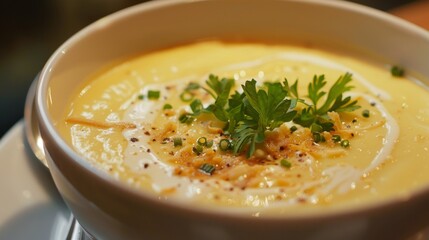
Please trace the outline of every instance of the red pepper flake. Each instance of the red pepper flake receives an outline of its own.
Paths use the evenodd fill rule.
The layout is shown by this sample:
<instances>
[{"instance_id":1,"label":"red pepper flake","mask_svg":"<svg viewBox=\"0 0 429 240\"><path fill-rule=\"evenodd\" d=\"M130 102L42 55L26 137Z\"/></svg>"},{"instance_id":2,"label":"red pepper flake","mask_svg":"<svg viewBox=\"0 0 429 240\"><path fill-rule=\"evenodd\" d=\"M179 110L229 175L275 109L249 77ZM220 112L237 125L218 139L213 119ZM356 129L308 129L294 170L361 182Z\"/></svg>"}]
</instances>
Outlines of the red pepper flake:
<instances>
[{"instance_id":1,"label":"red pepper flake","mask_svg":"<svg viewBox=\"0 0 429 240\"><path fill-rule=\"evenodd\" d=\"M129 140L132 142L137 142L140 140L137 138L133 137Z\"/></svg>"},{"instance_id":2,"label":"red pepper flake","mask_svg":"<svg viewBox=\"0 0 429 240\"><path fill-rule=\"evenodd\" d=\"M145 131L144 134L149 136L150 134L150 132L149 131Z\"/></svg>"}]
</instances>

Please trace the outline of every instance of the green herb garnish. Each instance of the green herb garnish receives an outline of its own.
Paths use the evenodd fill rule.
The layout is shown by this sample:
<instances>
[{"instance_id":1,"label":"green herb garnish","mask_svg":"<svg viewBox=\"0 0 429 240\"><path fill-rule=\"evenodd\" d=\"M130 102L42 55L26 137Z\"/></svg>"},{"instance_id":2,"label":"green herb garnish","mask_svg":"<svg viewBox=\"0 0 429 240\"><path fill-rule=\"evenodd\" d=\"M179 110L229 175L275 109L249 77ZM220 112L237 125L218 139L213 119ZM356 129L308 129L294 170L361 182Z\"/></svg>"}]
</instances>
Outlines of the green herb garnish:
<instances>
[{"instance_id":1,"label":"green herb garnish","mask_svg":"<svg viewBox=\"0 0 429 240\"><path fill-rule=\"evenodd\" d=\"M242 86L244 96L241 107L244 114L239 115L235 130L232 134L233 143L234 147L233 152L238 153L242 151L245 147L248 147L247 156L248 157L252 156L256 148L256 143L262 143L265 139L265 132L273 130L285 122L289 122L295 117L296 113L294 109L296 105L296 100L287 98L287 92L282 84L277 82L266 84L266 89L257 89L255 79L247 82Z\"/></svg>"},{"instance_id":2,"label":"green herb garnish","mask_svg":"<svg viewBox=\"0 0 429 240\"><path fill-rule=\"evenodd\" d=\"M197 144L201 146L207 146L207 144L208 142L206 137L201 137L197 139Z\"/></svg>"},{"instance_id":3,"label":"green herb garnish","mask_svg":"<svg viewBox=\"0 0 429 240\"><path fill-rule=\"evenodd\" d=\"M313 138L315 143L324 142L326 141L323 135L320 134L322 133L317 132L313 132Z\"/></svg>"},{"instance_id":4,"label":"green herb garnish","mask_svg":"<svg viewBox=\"0 0 429 240\"><path fill-rule=\"evenodd\" d=\"M405 76L404 75L405 71L402 67L396 66L392 66L390 70L392 76L399 77Z\"/></svg>"},{"instance_id":5,"label":"green herb garnish","mask_svg":"<svg viewBox=\"0 0 429 240\"><path fill-rule=\"evenodd\" d=\"M180 121L178 122L189 124L191 124L194 120L195 119L192 114L188 113L184 113L180 115L178 119Z\"/></svg>"},{"instance_id":6,"label":"green herb garnish","mask_svg":"<svg viewBox=\"0 0 429 240\"><path fill-rule=\"evenodd\" d=\"M333 135L332 137L332 141L336 142L340 142L341 140L341 136L337 135Z\"/></svg>"},{"instance_id":7,"label":"green herb garnish","mask_svg":"<svg viewBox=\"0 0 429 240\"><path fill-rule=\"evenodd\" d=\"M362 111L362 116L366 118L369 118L370 116L370 111L366 109Z\"/></svg>"},{"instance_id":8,"label":"green herb garnish","mask_svg":"<svg viewBox=\"0 0 429 240\"><path fill-rule=\"evenodd\" d=\"M195 145L192 149L195 154L198 155L202 154L203 152L203 146L199 145Z\"/></svg>"},{"instance_id":9,"label":"green herb garnish","mask_svg":"<svg viewBox=\"0 0 429 240\"><path fill-rule=\"evenodd\" d=\"M193 100L190 104L191 110L193 111L194 115L198 115L203 109L203 106L201 100L197 99Z\"/></svg>"},{"instance_id":10,"label":"green herb garnish","mask_svg":"<svg viewBox=\"0 0 429 240\"><path fill-rule=\"evenodd\" d=\"M230 140L226 139L222 139L221 141L220 139L219 145L219 149L223 151L226 151L230 149L232 145L231 144Z\"/></svg>"},{"instance_id":11,"label":"green herb garnish","mask_svg":"<svg viewBox=\"0 0 429 240\"><path fill-rule=\"evenodd\" d=\"M312 131L322 132L323 131L329 131L333 130L333 124L327 114L329 112L351 112L361 107L357 105L357 100L352 101L350 96L344 98L343 94L353 88L352 86L348 85L352 79L352 76L349 72L344 75L340 76L338 80L332 85L328 92L324 91L323 90L327 82L325 79L324 75L314 76L313 80L308 87L308 96L312 104L305 108L294 117L294 122L304 127L311 127ZM324 103L322 97L326 96Z\"/></svg>"},{"instance_id":12,"label":"green herb garnish","mask_svg":"<svg viewBox=\"0 0 429 240\"><path fill-rule=\"evenodd\" d=\"M211 141L207 141L206 146L208 148L212 147L214 142L212 141L214 140L209 140Z\"/></svg>"},{"instance_id":13,"label":"green herb garnish","mask_svg":"<svg viewBox=\"0 0 429 240\"><path fill-rule=\"evenodd\" d=\"M159 99L160 95L160 91L154 90L148 90L147 97L148 95L148 99L154 100Z\"/></svg>"},{"instance_id":14,"label":"green herb garnish","mask_svg":"<svg viewBox=\"0 0 429 240\"><path fill-rule=\"evenodd\" d=\"M283 167L287 168L291 168L292 164L287 160L286 159L282 159L280 162L280 165Z\"/></svg>"},{"instance_id":15,"label":"green herb garnish","mask_svg":"<svg viewBox=\"0 0 429 240\"><path fill-rule=\"evenodd\" d=\"M347 148L351 145L350 144L348 140L342 140L340 144L341 144L342 147Z\"/></svg>"},{"instance_id":16,"label":"green herb garnish","mask_svg":"<svg viewBox=\"0 0 429 240\"><path fill-rule=\"evenodd\" d=\"M163 110L172 109L173 108L171 104L164 104L163 109Z\"/></svg>"},{"instance_id":17,"label":"green herb garnish","mask_svg":"<svg viewBox=\"0 0 429 240\"><path fill-rule=\"evenodd\" d=\"M174 138L173 139L173 143L174 147L182 146L182 138L178 137Z\"/></svg>"},{"instance_id":18,"label":"green herb garnish","mask_svg":"<svg viewBox=\"0 0 429 240\"><path fill-rule=\"evenodd\" d=\"M213 165L206 163L202 164L199 168L199 170L203 173L208 175L212 175L215 170L215 167Z\"/></svg>"},{"instance_id":19,"label":"green herb garnish","mask_svg":"<svg viewBox=\"0 0 429 240\"><path fill-rule=\"evenodd\" d=\"M256 150L257 144L265 142L265 135L267 131L272 131L284 123L292 121L297 124L311 129L315 142L321 142L326 141L321 133L325 131L332 131L334 125L327 113L332 111L339 112L353 111L359 108L356 100L352 101L350 96L343 98L343 94L353 88L349 84L352 79L351 73L346 73L337 80L328 91L324 90L327 83L324 75L314 76L313 80L308 86L308 97L311 103L307 103L298 96L298 79L290 86L286 78L283 82L265 82L261 87L257 87L257 82L253 80L246 81L242 86L243 93L235 92L231 95L230 93L234 86L235 80L211 75L206 82L208 89L196 83L190 83L182 94L188 93L194 96L190 91L204 90L215 99L214 103L204 107L199 99L193 100L190 105L193 113L188 113L179 117L180 122L191 123L196 116L202 113L211 113L219 120L225 123L224 132L229 134L230 139L222 139L219 144L219 148L224 151L232 149L234 154L238 154L245 150L247 151L247 157L251 157ZM298 103L304 104L303 108L296 108ZM297 126L292 126L291 132L297 131Z\"/></svg>"},{"instance_id":20,"label":"green herb garnish","mask_svg":"<svg viewBox=\"0 0 429 240\"><path fill-rule=\"evenodd\" d=\"M183 91L185 92L181 93L180 98L183 102L188 102L192 101L194 97L192 93L188 91Z\"/></svg>"}]
</instances>

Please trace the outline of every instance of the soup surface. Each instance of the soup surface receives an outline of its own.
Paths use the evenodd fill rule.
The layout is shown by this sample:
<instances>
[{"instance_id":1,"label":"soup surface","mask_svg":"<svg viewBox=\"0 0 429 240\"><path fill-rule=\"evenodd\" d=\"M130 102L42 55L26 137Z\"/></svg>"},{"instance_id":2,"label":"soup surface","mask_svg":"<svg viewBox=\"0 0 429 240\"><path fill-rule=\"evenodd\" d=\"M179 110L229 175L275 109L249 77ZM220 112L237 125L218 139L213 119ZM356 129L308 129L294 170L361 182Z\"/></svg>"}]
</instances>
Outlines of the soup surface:
<instances>
[{"instance_id":1,"label":"soup surface","mask_svg":"<svg viewBox=\"0 0 429 240\"><path fill-rule=\"evenodd\" d=\"M242 211L256 216L267 214L288 214L337 209L384 200L393 197L403 197L429 183L429 93L407 77L391 75L390 66L375 63L366 59L320 48L294 45L206 41L163 50L139 56L112 67L89 80L75 95L59 127L65 138L74 149L94 165L134 188L153 193L161 199L190 202L236 211ZM333 106L335 99L344 101L343 107L350 104L348 109ZM333 100L330 95L341 89L345 91ZM331 105L323 111L323 104L330 101ZM320 98L311 94L325 92Z\"/></svg>"}]
</instances>

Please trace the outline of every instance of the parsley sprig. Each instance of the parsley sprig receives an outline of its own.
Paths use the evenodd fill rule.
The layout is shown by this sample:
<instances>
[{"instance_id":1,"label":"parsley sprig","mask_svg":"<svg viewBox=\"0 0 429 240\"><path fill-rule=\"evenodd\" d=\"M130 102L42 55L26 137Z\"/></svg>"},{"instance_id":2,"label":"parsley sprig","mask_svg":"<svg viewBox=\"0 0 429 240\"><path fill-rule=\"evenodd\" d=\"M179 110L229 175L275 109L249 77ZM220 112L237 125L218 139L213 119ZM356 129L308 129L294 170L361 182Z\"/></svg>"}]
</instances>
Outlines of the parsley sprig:
<instances>
[{"instance_id":1,"label":"parsley sprig","mask_svg":"<svg viewBox=\"0 0 429 240\"><path fill-rule=\"evenodd\" d=\"M294 109L297 101L287 98L287 92L281 83L269 83L265 85L267 89L257 89L255 80L250 81L246 81L242 87L243 91L242 96L243 101L242 102L241 109L244 114L241 114L237 121L235 130L232 135L234 149L234 153L240 153L246 146L250 146L246 156L249 157L253 155L257 143L262 143L265 139L265 132L273 130L285 122L288 122L292 120L296 114Z\"/></svg>"},{"instance_id":2,"label":"parsley sprig","mask_svg":"<svg viewBox=\"0 0 429 240\"><path fill-rule=\"evenodd\" d=\"M217 75L210 75L206 81L207 88L193 82L186 87L185 92L190 92L202 89L214 98L215 102L204 108L202 102L198 99L194 99L190 105L192 112L188 114L195 117L202 113L211 113L219 120L225 123L224 132L230 135L233 152L238 154L247 149L247 157L251 157L256 149L256 145L265 141L265 132L274 130L284 123L292 121L315 132L332 131L333 123L326 113L332 111L341 112L352 111L358 108L357 101L352 101L350 96L344 98L343 94L353 88L349 84L352 79L351 74L347 73L337 80L327 92L323 90L327 82L324 75L314 76L313 80L308 86L308 98L312 104L306 102L298 96L298 80L291 86L286 78L283 83L277 82L267 82L258 88L256 81L252 79L241 85L242 93L236 91L231 95L235 83L234 79L224 78L220 79ZM306 107L297 110L297 102L303 103Z\"/></svg>"},{"instance_id":3,"label":"parsley sprig","mask_svg":"<svg viewBox=\"0 0 429 240\"><path fill-rule=\"evenodd\" d=\"M328 92L323 90L327 82L324 75L314 76L312 81L308 86L308 97L312 103L307 105L307 107L302 109L293 120L296 123L302 126L311 128L313 132L331 131L333 127L333 123L326 113L331 112L351 112L361 107L357 105L357 100L351 101L350 95L344 98L343 95L345 92L349 91L354 87L349 85L352 80L352 76L350 73L346 73L338 78L338 79L331 87ZM324 103L323 101L323 97L326 96Z\"/></svg>"}]
</instances>

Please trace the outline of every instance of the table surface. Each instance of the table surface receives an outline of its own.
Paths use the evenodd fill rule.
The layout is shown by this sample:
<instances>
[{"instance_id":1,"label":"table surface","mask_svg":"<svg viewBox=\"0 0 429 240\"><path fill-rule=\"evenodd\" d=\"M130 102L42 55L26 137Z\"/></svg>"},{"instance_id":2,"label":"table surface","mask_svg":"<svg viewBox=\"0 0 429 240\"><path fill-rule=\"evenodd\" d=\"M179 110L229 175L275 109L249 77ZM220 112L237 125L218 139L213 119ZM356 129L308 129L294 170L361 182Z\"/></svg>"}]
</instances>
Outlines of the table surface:
<instances>
[{"instance_id":1,"label":"table surface","mask_svg":"<svg viewBox=\"0 0 429 240\"><path fill-rule=\"evenodd\" d=\"M429 30L429 0L422 0L393 9L389 11L392 14L402 18L406 20L422 27Z\"/></svg>"}]
</instances>

